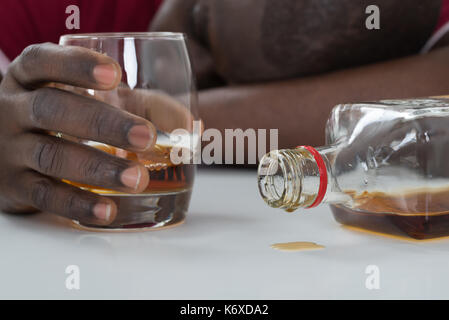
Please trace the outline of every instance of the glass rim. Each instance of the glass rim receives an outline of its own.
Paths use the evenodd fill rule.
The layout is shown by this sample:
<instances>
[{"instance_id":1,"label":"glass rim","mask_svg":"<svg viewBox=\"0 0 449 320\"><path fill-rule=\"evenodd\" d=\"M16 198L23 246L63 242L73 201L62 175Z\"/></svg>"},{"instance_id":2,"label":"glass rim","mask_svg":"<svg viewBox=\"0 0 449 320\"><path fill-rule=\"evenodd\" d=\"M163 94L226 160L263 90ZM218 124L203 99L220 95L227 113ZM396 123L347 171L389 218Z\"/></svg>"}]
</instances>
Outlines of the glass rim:
<instances>
[{"instance_id":1,"label":"glass rim","mask_svg":"<svg viewBox=\"0 0 449 320\"><path fill-rule=\"evenodd\" d=\"M128 38L135 39L156 39L179 40L185 40L185 34L177 32L103 32L101 33L88 33L70 34L62 35L59 40L74 39L93 39L91 40L100 39L124 39Z\"/></svg>"}]
</instances>

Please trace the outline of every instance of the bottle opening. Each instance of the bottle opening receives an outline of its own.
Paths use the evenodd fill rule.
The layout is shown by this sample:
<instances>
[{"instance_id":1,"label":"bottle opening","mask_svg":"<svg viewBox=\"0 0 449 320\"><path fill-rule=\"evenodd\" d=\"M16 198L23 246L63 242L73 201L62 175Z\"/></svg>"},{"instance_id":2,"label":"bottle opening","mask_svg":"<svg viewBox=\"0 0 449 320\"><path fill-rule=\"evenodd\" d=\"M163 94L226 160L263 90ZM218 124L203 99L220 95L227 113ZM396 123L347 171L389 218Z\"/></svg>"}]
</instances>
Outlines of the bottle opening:
<instances>
[{"instance_id":1,"label":"bottle opening","mask_svg":"<svg viewBox=\"0 0 449 320\"><path fill-rule=\"evenodd\" d=\"M287 175L286 172L288 170L281 159L280 151L273 151L261 158L258 171L258 181L260 194L269 205L273 207L281 207L283 204L283 199L285 195L287 187L287 182L285 179Z\"/></svg>"},{"instance_id":2,"label":"bottle opening","mask_svg":"<svg viewBox=\"0 0 449 320\"><path fill-rule=\"evenodd\" d=\"M300 207L309 208L316 206L323 200L327 187L327 172L325 164L320 154L313 147L298 147L297 149L272 151L264 156L260 161L258 173L258 185L260 194L267 204L272 207L285 209L290 212L295 210Z\"/></svg>"}]
</instances>

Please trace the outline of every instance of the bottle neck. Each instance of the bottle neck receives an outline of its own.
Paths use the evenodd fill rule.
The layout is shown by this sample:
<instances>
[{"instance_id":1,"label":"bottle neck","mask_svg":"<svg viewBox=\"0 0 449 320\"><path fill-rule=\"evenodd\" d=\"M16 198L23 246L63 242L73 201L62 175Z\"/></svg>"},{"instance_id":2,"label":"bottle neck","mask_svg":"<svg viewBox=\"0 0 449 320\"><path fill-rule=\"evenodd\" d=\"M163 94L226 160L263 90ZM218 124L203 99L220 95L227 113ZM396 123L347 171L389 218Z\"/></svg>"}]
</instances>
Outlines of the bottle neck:
<instances>
[{"instance_id":1,"label":"bottle neck","mask_svg":"<svg viewBox=\"0 0 449 320\"><path fill-rule=\"evenodd\" d=\"M326 202L327 196L334 191L331 182L333 178L329 158L330 160L338 147L332 146L316 148L308 146L301 146L294 149L288 149L272 151L264 156L260 162L258 172L258 182L260 194L267 204L273 207L293 211L298 208L312 208Z\"/></svg>"}]
</instances>

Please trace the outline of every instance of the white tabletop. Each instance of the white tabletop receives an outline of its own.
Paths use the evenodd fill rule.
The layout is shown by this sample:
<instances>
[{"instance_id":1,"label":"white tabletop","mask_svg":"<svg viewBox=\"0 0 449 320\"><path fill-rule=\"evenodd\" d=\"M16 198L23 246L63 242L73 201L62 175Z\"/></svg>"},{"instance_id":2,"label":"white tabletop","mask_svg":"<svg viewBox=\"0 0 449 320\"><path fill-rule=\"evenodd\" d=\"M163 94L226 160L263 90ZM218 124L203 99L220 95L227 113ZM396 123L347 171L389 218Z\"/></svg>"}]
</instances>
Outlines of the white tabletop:
<instances>
[{"instance_id":1,"label":"white tabletop","mask_svg":"<svg viewBox=\"0 0 449 320\"><path fill-rule=\"evenodd\" d=\"M255 171L230 169L208 169L199 170L189 214L183 225L167 230L120 234L87 232L71 228L61 219L48 214L25 216L0 215L0 298L45 298L72 299L88 298L201 299L332 299L449 298L449 239L421 242L403 241L347 229L335 222L327 206L289 214L266 206L259 196L256 184ZM271 249L270 244L291 241L311 241L326 246L324 250L293 252L284 252ZM66 289L66 268L69 264L78 266L80 273L80 289ZM379 272L379 289L367 289L366 282L372 283L374 273L365 273L369 265L375 265Z\"/></svg>"}]
</instances>

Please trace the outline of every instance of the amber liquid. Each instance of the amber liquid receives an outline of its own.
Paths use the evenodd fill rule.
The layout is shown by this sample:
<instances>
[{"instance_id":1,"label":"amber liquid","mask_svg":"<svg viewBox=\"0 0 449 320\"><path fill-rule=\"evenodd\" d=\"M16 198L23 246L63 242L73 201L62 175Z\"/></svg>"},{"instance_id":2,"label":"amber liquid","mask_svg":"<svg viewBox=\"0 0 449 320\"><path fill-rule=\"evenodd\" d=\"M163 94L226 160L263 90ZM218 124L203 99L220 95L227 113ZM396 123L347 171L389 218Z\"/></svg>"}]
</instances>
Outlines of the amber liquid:
<instances>
[{"instance_id":1,"label":"amber liquid","mask_svg":"<svg viewBox=\"0 0 449 320\"><path fill-rule=\"evenodd\" d=\"M294 252L298 251L317 250L322 249L325 247L324 246L317 244L313 242L308 242L300 241L298 242L277 243L270 246L272 247L272 248L277 250L284 251L289 251Z\"/></svg>"},{"instance_id":2,"label":"amber liquid","mask_svg":"<svg viewBox=\"0 0 449 320\"><path fill-rule=\"evenodd\" d=\"M145 190L138 194L128 194L93 186L67 181L66 182L92 192L100 194L111 199L116 203L118 210L117 216L113 223L103 228L108 229L121 228L125 229L146 228L181 222L184 217L184 212L187 208L190 200L191 190L193 183L195 169L194 165L186 164L174 165L170 160L171 146L156 145L154 149L148 155L138 155L135 153L104 145L98 144L93 147L122 158L140 162L147 168L150 178L149 184ZM88 227L97 227L95 226L84 225Z\"/></svg>"},{"instance_id":3,"label":"amber liquid","mask_svg":"<svg viewBox=\"0 0 449 320\"><path fill-rule=\"evenodd\" d=\"M441 189L430 191L419 191L396 195L391 195L380 192L365 192L360 195L356 195L352 192L348 192L353 198L356 204L354 208L350 209L341 205L331 205L332 212L336 220L342 224L367 230L397 236L404 236L422 240L440 237L449 236L449 189Z\"/></svg>"}]
</instances>

